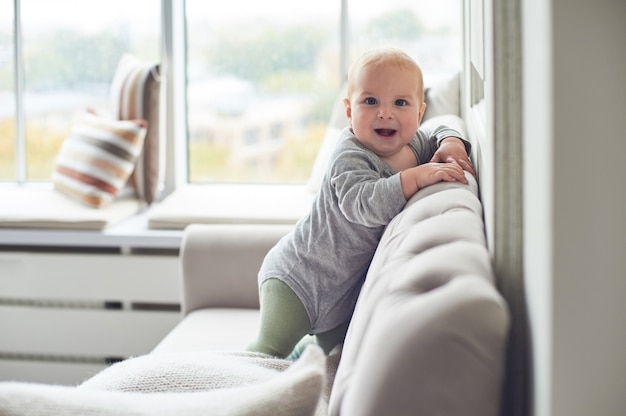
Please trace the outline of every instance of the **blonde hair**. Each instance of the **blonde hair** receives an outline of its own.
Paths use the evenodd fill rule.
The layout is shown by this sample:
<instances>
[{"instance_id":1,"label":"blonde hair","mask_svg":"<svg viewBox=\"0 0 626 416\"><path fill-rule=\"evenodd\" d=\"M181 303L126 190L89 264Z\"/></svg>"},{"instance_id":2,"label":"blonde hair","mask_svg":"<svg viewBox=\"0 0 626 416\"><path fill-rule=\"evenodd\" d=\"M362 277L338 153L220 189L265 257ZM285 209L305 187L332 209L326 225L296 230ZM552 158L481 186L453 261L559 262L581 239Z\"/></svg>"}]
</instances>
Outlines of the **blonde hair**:
<instances>
[{"instance_id":1,"label":"blonde hair","mask_svg":"<svg viewBox=\"0 0 626 416\"><path fill-rule=\"evenodd\" d=\"M360 70L370 66L394 65L400 68L415 70L418 75L418 95L422 101L424 100L423 77L421 69L415 60L403 51L399 49L386 47L372 50L365 53L355 60L351 66L348 74L347 87L347 98L350 99L355 87L355 81Z\"/></svg>"}]
</instances>

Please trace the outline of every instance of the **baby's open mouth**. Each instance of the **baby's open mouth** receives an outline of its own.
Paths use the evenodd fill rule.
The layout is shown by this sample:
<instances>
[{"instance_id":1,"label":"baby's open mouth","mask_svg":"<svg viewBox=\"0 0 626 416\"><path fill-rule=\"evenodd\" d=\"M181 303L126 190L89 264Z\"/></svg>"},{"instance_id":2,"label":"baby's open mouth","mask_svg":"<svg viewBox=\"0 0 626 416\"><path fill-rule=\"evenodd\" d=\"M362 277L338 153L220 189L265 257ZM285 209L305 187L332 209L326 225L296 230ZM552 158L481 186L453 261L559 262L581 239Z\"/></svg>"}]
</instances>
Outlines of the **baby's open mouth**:
<instances>
[{"instance_id":1,"label":"baby's open mouth","mask_svg":"<svg viewBox=\"0 0 626 416\"><path fill-rule=\"evenodd\" d=\"M396 132L396 130L392 129L375 129L376 133L381 136L386 137L388 137L393 136Z\"/></svg>"}]
</instances>

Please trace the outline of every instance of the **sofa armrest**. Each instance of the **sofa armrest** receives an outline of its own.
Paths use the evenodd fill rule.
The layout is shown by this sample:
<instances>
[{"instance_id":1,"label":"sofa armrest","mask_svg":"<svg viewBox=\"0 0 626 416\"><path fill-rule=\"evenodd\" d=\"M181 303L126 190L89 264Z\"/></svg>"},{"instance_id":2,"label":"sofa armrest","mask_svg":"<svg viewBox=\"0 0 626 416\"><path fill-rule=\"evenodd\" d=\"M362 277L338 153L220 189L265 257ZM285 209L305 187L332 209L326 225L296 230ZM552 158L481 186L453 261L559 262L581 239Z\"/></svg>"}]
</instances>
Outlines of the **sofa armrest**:
<instances>
[{"instance_id":1,"label":"sofa armrest","mask_svg":"<svg viewBox=\"0 0 626 416\"><path fill-rule=\"evenodd\" d=\"M185 229L180 253L182 277L183 295L182 309L185 316L193 310L210 307L259 308L258 297L257 274L265 255L277 241L291 230L291 225L192 224Z\"/></svg>"}]
</instances>

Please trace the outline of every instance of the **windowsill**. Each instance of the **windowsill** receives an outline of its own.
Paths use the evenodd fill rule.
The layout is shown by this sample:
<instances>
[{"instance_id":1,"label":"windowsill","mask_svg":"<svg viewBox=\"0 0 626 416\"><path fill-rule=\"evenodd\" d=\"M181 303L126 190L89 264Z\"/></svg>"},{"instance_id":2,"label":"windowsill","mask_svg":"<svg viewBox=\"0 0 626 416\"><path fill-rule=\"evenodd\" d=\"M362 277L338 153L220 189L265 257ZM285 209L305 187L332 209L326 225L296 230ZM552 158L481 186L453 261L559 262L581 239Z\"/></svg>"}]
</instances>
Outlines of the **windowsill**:
<instances>
[{"instance_id":1,"label":"windowsill","mask_svg":"<svg viewBox=\"0 0 626 416\"><path fill-rule=\"evenodd\" d=\"M185 226L192 223L219 224L293 224L309 210L314 194L304 185L186 185L163 201L126 219L101 230L52 229L34 228L0 228L0 250L4 247L108 248L119 248L122 252L139 249L155 249L176 250L180 248Z\"/></svg>"},{"instance_id":2,"label":"windowsill","mask_svg":"<svg viewBox=\"0 0 626 416\"><path fill-rule=\"evenodd\" d=\"M103 230L38 229L26 228L0 228L0 246L28 246L51 247L72 247L119 248L123 251L130 249L179 249L183 234L182 230L163 230L149 229L147 215L148 211L134 215L121 222Z\"/></svg>"},{"instance_id":3,"label":"windowsill","mask_svg":"<svg viewBox=\"0 0 626 416\"><path fill-rule=\"evenodd\" d=\"M159 229L183 229L188 225L193 223L216 224L294 224L302 217L308 213L315 195L307 185L261 185L247 184L229 185L223 184L201 185L190 184L182 187L169 196L162 202L154 207L148 215L148 227Z\"/></svg>"}]
</instances>

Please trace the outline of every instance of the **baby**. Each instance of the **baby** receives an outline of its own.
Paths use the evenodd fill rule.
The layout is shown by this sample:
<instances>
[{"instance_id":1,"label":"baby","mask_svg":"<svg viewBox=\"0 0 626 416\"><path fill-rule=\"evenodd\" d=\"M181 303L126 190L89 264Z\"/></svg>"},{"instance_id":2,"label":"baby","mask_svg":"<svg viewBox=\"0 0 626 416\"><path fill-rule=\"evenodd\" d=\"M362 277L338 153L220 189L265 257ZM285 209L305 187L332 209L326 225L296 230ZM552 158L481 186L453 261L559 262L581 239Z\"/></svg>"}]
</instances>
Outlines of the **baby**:
<instances>
[{"instance_id":1,"label":"baby","mask_svg":"<svg viewBox=\"0 0 626 416\"><path fill-rule=\"evenodd\" d=\"M327 353L343 340L368 268L385 227L404 207L408 199L420 189L441 181L467 182L463 170L475 174L469 158L469 143L461 139L459 132L442 126L432 130L419 128L425 109L422 73L415 61L403 52L395 49L381 49L367 52L354 63L349 73L347 96L344 103L350 126L343 131L329 164L320 190L309 214L298 222L292 232L283 238L268 253L259 272L261 319L258 337L247 349L281 357L296 356L300 348L293 349L306 334L316 335L314 339Z\"/></svg>"}]
</instances>

